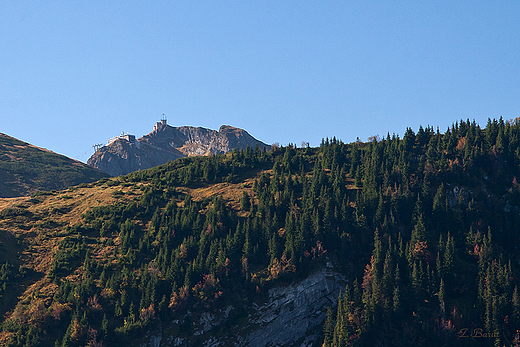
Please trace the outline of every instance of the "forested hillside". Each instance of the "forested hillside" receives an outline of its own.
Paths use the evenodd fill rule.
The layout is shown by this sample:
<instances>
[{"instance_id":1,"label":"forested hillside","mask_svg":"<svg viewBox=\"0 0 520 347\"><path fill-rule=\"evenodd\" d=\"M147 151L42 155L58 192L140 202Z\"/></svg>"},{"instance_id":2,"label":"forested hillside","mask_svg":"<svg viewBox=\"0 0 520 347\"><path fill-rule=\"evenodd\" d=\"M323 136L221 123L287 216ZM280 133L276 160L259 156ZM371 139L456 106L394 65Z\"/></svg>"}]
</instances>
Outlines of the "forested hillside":
<instances>
[{"instance_id":1,"label":"forested hillside","mask_svg":"<svg viewBox=\"0 0 520 347\"><path fill-rule=\"evenodd\" d=\"M324 266L327 258L349 281L336 307L331 307L323 327L323 346L373 346L512 345L520 328L520 299L518 291L518 255L520 219L520 120L508 121L491 119L484 129L470 120L458 122L443 133L430 127L407 130L402 139L395 135L349 144L326 138L318 148L279 147L269 151L249 148L218 156L182 158L162 166L53 193L42 193L17 205L7 205L0 211L1 253L1 292L4 298L20 298L14 305L4 299L3 344L10 346L124 346L159 322L178 320L180 329L172 332L172 338L191 335L190 313L212 310L230 303L247 305L263 295L269 287L301 278ZM234 309L234 323L221 328L221 333L235 330L246 314ZM18 245L16 256L8 253L4 246L11 241Z\"/></svg>"}]
</instances>

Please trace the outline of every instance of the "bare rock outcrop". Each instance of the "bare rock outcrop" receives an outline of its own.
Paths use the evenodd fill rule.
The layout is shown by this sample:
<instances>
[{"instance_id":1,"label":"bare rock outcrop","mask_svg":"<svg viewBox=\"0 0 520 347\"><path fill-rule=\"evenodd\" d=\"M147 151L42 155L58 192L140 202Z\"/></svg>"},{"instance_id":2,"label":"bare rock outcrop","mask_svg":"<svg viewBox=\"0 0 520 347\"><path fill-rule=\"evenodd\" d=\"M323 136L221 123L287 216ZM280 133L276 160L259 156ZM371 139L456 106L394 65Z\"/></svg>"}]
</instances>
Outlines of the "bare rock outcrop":
<instances>
[{"instance_id":1,"label":"bare rock outcrop","mask_svg":"<svg viewBox=\"0 0 520 347\"><path fill-rule=\"evenodd\" d=\"M310 347L319 345L327 308L336 306L340 291L344 290L346 282L345 277L328 267L311 274L305 279L287 286L282 286L268 290L269 298L260 305L255 304L247 309L246 317L237 317L235 311L239 309L230 305L217 311L207 312L198 315L190 313L182 320L177 320L169 324L164 323L137 342L136 346L143 347L184 346L191 346L198 345L208 347L226 346L245 347L283 346L288 347ZM186 326L186 322L190 322L191 329L190 334L183 334L181 326Z\"/></svg>"},{"instance_id":2,"label":"bare rock outcrop","mask_svg":"<svg viewBox=\"0 0 520 347\"><path fill-rule=\"evenodd\" d=\"M336 306L340 290L344 288L345 282L341 275L326 270L322 270L313 274L301 282L285 287L276 288L269 291L270 300L265 304L256 308L256 313L250 318L250 329L253 328L252 332L246 336L243 342L237 345L242 346L254 347L269 346L314 346L321 335L321 328L326 316L327 307Z\"/></svg>"},{"instance_id":3,"label":"bare rock outcrop","mask_svg":"<svg viewBox=\"0 0 520 347\"><path fill-rule=\"evenodd\" d=\"M123 175L131 172L153 167L181 157L199 155L210 155L227 153L237 148L244 149L248 146L254 148L258 145L262 149L268 145L254 138L244 130L230 126L224 125L217 131L205 128L188 126L174 127L167 125L165 121L156 123L152 132L138 139L128 136L120 136L111 140L108 144L98 149L87 162L88 165L95 167L113 176Z\"/></svg>"}]
</instances>

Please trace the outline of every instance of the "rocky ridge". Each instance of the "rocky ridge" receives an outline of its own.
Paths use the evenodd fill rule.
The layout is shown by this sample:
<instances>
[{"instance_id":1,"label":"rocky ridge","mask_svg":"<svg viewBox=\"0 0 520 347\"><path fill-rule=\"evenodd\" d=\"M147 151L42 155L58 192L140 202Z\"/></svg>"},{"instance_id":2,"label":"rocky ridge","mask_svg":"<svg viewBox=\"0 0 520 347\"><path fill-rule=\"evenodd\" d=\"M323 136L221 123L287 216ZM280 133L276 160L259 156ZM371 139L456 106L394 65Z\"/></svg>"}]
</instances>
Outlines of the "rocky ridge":
<instances>
[{"instance_id":1,"label":"rocky ridge","mask_svg":"<svg viewBox=\"0 0 520 347\"><path fill-rule=\"evenodd\" d=\"M172 127L164 121L156 123L152 132L136 140L134 136L124 135L114 138L106 145L98 149L87 162L88 165L95 167L113 176L123 175L131 172L150 168L186 156L224 154L237 148L244 149L248 146L254 148L258 145L261 149L269 146L257 140L244 130L226 125L221 126L218 131L205 128L188 126Z\"/></svg>"}]
</instances>

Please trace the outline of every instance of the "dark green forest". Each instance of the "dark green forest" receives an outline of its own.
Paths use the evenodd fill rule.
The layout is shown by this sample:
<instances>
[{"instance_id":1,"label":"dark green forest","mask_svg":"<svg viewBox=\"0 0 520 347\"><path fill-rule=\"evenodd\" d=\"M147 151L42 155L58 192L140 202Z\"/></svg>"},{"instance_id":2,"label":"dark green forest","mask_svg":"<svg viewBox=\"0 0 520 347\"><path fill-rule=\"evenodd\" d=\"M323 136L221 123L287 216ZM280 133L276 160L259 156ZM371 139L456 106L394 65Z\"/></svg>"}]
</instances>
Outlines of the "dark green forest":
<instances>
[{"instance_id":1,"label":"dark green forest","mask_svg":"<svg viewBox=\"0 0 520 347\"><path fill-rule=\"evenodd\" d=\"M62 226L59 234L62 238L46 277L58 287L52 297L38 296L19 302L2 325L4 334L9 334L9 346L123 346L159 321L181 320L180 336L190 336L191 323L185 313L222 307L228 302L245 306L272 286L300 279L324 265L326 256L349 280L336 307L330 307L323 328L323 346L509 346L517 343L520 326L519 262L517 251L520 241L520 119L508 121L490 119L484 128L470 120L458 122L442 133L432 127L407 129L403 137L389 135L366 142L345 143L335 138L326 138L318 148L274 147L269 151L250 148L217 156L183 158L152 169L132 173L109 183L134 189L138 198L89 209L79 224ZM218 193L209 199L196 200L179 188L207 187L224 182L243 185L239 206L231 204ZM0 268L0 286L6 278L23 276L8 264ZM106 258L92 256L93 245L106 247ZM238 323L243 318L239 309L232 318Z\"/></svg>"}]
</instances>

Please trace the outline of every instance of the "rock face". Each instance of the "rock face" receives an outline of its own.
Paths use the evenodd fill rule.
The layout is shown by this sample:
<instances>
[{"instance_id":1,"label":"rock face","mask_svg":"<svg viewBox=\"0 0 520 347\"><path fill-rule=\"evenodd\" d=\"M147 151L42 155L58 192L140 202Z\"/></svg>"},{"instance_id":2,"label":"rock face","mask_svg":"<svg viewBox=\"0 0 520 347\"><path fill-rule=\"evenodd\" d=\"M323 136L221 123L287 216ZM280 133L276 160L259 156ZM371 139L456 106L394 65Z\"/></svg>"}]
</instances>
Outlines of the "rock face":
<instances>
[{"instance_id":1,"label":"rock face","mask_svg":"<svg viewBox=\"0 0 520 347\"><path fill-rule=\"evenodd\" d=\"M251 317L250 324L254 330L238 345L254 347L271 346L314 346L321 335L321 326L325 319L327 307L336 306L340 290L344 288L344 282L341 286L342 278L339 274L325 271L321 271L316 273L299 283L286 287L275 288L269 291L270 301L256 309L256 314Z\"/></svg>"},{"instance_id":2,"label":"rock face","mask_svg":"<svg viewBox=\"0 0 520 347\"><path fill-rule=\"evenodd\" d=\"M170 324L163 324L135 344L141 347L186 346L200 346L211 347L224 346L257 347L272 346L305 347L318 346L320 342L321 331L326 315L327 308L336 306L340 291L344 290L346 282L344 277L330 269L326 268L312 274L304 280L290 285L269 290L269 298L261 305L253 304L241 318L234 314L238 307L228 306L216 312L207 312L197 315L189 313L182 321L175 321ZM191 322L192 329L190 334L182 334L181 324L185 327L186 321Z\"/></svg>"},{"instance_id":3,"label":"rock face","mask_svg":"<svg viewBox=\"0 0 520 347\"><path fill-rule=\"evenodd\" d=\"M258 145L261 149L269 145L255 139L244 130L225 125L221 126L219 131L198 127L185 126L179 127L168 126L165 121L156 123L152 132L136 140L133 136L121 136L111 140L108 144L98 149L87 162L88 165L95 167L113 176L123 175L137 170L150 168L181 157L197 155L209 155L226 153L237 148L244 149L248 146L254 148Z\"/></svg>"}]
</instances>

